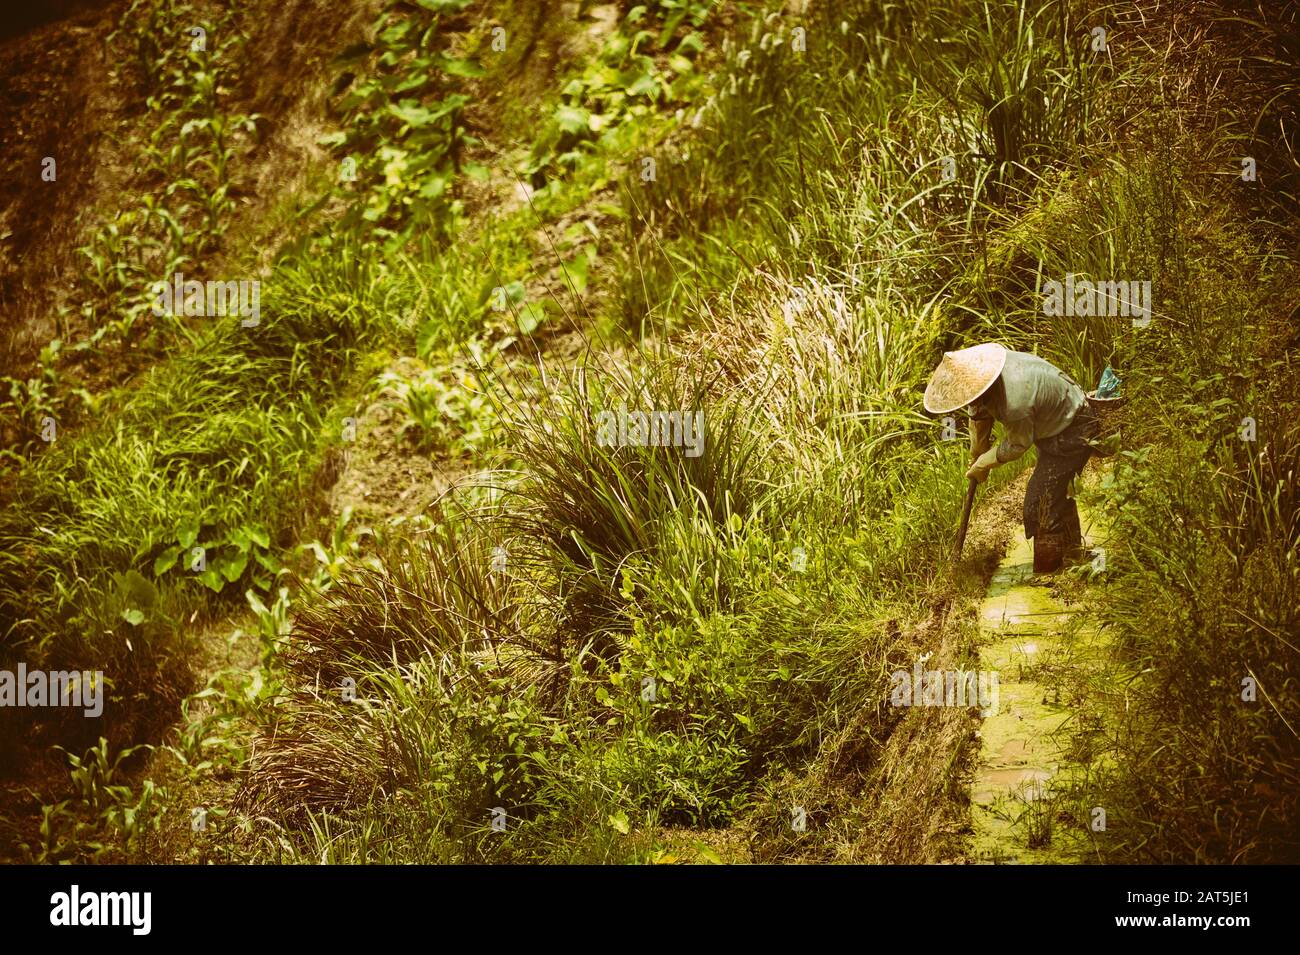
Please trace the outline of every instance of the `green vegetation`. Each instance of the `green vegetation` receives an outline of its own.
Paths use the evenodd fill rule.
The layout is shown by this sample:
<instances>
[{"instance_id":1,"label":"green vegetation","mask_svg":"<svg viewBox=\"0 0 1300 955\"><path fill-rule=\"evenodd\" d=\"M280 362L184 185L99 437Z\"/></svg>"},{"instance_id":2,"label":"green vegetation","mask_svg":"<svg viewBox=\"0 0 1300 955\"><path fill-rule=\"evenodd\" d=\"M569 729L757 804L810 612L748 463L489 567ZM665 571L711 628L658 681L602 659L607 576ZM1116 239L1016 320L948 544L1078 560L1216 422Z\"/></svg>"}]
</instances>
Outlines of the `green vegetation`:
<instances>
[{"instance_id":1,"label":"green vegetation","mask_svg":"<svg viewBox=\"0 0 1300 955\"><path fill-rule=\"evenodd\" d=\"M346 182L355 182L355 199L340 224L354 229L366 223L368 236L387 241L390 249L398 249L419 230L444 243L454 234L462 207L451 188L455 177L463 171L483 175L488 171L475 163L462 168L461 154L477 142L466 131L462 112L470 97L461 92L443 94L443 87L452 87L457 79L483 76L484 69L475 59L454 57L439 49L447 39L443 16L456 14L470 5L470 0L442 0L417 4L415 11L407 4L394 4L383 12L373 28L376 42L347 49L335 62L367 71L354 83L346 72L339 81L347 85L336 106L343 113L344 129L325 137L324 144L334 146L347 170L339 175Z\"/></svg>"},{"instance_id":2,"label":"green vegetation","mask_svg":"<svg viewBox=\"0 0 1300 955\"><path fill-rule=\"evenodd\" d=\"M223 106L233 60L238 61L245 38L235 28L230 10L209 21L191 2L136 0L122 17L121 26L108 40L125 65L113 77L134 95L143 96L149 125L140 142L124 144L138 149L146 191L138 208L124 210L102 226L79 252L84 256L86 289L80 316L92 333L75 347L93 350L109 343L128 345L139 340L139 321L153 317L154 298L149 289L152 282L198 267L218 248L231 208L231 169L241 143L254 131L257 117L228 113ZM152 331L183 335L191 347L200 341L172 316L169 325ZM188 37L188 42L159 42L163 38Z\"/></svg>"},{"instance_id":3,"label":"green vegetation","mask_svg":"<svg viewBox=\"0 0 1300 955\"><path fill-rule=\"evenodd\" d=\"M954 567L949 550L967 449L920 412L919 393L941 350L989 338L1041 354L1090 385L1109 362L1125 379L1124 449L1101 475L1095 503L1111 528L1108 571L1079 588L1093 621L1113 630L1124 685L1076 680L1092 768L1087 799L1112 808L1107 861L1294 861L1300 757L1296 646L1298 428L1290 309L1300 278L1286 240L1296 223L1234 173L1252 151L1269 171L1284 153L1255 131L1295 119L1266 83L1222 67L1238 101L1209 86L1197 111L1155 96L1178 61L1120 9L1078 0L816 4L803 16L757 5L670 1L618 6L619 20L545 92L529 141L495 142L486 84L512 82L521 53L494 54L494 5L425 0L387 6L365 39L338 55L328 193L303 199L327 221L295 233L274 258L258 328L230 322L192 331L128 386L82 398L87 420L12 468L0 524L1 659L105 671L111 686L103 741L63 724L41 732L87 754L70 761L77 794L49 805L27 858L377 862L947 861L960 859L973 716L908 713L887 705L890 673L931 652L973 668L979 645L963 603L982 586L992 540L976 560ZM326 497L351 451L356 410L387 402L396 413L385 452L480 470L425 511L359 528ZM1069 274L1152 281L1153 321L1043 315L1042 283ZM619 408L703 413L703 452L601 442L599 416ZM173 124L203 103L199 66L141 46L141 70ZM254 620L258 661L202 675L195 630ZM208 111L200 194L223 192L236 120ZM29 416L54 406L56 347L38 386L14 394ZM131 316L118 279L87 294L94 314ZM1259 61L1280 63L1295 24L1257 31ZM189 834L193 800L219 801L202 833ZM206 216L202 243L222 243L220 207ZM131 256L96 246L109 275ZM154 16L175 16L175 4L136 0ZM147 762L123 749L148 742L160 750ZM177 245L168 263L210 248Z\"/></svg>"}]
</instances>

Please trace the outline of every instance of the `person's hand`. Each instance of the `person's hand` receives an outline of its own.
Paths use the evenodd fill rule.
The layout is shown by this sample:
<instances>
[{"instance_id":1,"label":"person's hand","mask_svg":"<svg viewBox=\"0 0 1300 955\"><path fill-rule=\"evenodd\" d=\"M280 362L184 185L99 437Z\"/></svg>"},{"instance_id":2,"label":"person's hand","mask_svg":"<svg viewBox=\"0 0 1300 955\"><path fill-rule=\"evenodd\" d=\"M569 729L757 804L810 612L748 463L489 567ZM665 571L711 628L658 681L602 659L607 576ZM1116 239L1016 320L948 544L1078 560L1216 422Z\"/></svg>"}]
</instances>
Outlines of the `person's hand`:
<instances>
[{"instance_id":1,"label":"person's hand","mask_svg":"<svg viewBox=\"0 0 1300 955\"><path fill-rule=\"evenodd\" d=\"M989 449L978 457L966 473L966 477L980 484L984 483L992 469L998 465L996 449Z\"/></svg>"}]
</instances>

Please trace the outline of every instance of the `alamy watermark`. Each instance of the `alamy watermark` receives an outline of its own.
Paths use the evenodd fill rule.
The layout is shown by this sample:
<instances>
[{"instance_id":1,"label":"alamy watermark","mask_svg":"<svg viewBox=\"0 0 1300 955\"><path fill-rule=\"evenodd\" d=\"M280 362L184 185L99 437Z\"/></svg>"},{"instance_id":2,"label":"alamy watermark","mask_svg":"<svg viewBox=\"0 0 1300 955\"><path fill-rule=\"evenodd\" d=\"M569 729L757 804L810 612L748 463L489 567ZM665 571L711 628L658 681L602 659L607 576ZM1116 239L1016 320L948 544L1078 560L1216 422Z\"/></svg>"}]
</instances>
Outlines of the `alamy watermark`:
<instances>
[{"instance_id":1,"label":"alamy watermark","mask_svg":"<svg viewBox=\"0 0 1300 955\"><path fill-rule=\"evenodd\" d=\"M16 671L0 670L0 707L58 707L83 708L85 716L94 718L102 715L104 679L102 671L62 671L28 670L25 663L19 663Z\"/></svg>"},{"instance_id":2,"label":"alamy watermark","mask_svg":"<svg viewBox=\"0 0 1300 955\"><path fill-rule=\"evenodd\" d=\"M51 897L50 925L58 927L94 926L126 926L131 928L134 935L141 936L150 934L152 893L147 891L115 892L82 892L77 884L72 884L68 892L56 892Z\"/></svg>"},{"instance_id":3,"label":"alamy watermark","mask_svg":"<svg viewBox=\"0 0 1300 955\"><path fill-rule=\"evenodd\" d=\"M621 403L616 410L606 410L596 413L597 433L597 444L602 447L648 446L653 447L683 447L688 458L702 455L704 440L704 411L630 411Z\"/></svg>"},{"instance_id":4,"label":"alamy watermark","mask_svg":"<svg viewBox=\"0 0 1300 955\"><path fill-rule=\"evenodd\" d=\"M921 657L915 664L912 671L898 670L891 674L890 703L894 706L942 706L957 707L978 706L985 717L996 714L998 706L999 688L997 671L951 670L923 670L926 657Z\"/></svg>"},{"instance_id":5,"label":"alamy watermark","mask_svg":"<svg viewBox=\"0 0 1300 955\"><path fill-rule=\"evenodd\" d=\"M151 285L151 293L154 298L153 311L155 315L224 317L230 315L239 315L242 327L256 327L260 322L260 280L220 281L212 280L204 282L185 279L182 273L176 271L169 280L158 280Z\"/></svg>"},{"instance_id":6,"label":"alamy watermark","mask_svg":"<svg viewBox=\"0 0 1300 955\"><path fill-rule=\"evenodd\" d=\"M1049 279L1043 286L1043 314L1050 316L1115 317L1132 317L1134 327L1144 327L1150 323L1152 307L1151 281L1115 280L1094 281L1077 277L1072 273L1067 273L1064 283Z\"/></svg>"}]
</instances>

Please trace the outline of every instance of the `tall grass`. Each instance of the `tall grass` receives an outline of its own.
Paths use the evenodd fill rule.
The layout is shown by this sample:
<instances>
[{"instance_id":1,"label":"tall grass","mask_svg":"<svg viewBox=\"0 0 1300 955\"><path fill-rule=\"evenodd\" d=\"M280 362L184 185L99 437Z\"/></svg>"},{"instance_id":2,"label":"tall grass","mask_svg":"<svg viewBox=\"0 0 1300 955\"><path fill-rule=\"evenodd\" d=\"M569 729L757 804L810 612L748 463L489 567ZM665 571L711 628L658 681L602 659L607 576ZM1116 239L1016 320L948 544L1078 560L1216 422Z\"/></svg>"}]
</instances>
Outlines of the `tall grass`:
<instances>
[{"instance_id":1,"label":"tall grass","mask_svg":"<svg viewBox=\"0 0 1300 955\"><path fill-rule=\"evenodd\" d=\"M669 141L653 182L630 176L622 195L630 235L620 283L624 321L633 331L667 330L676 337L641 351L544 372L501 400L508 460L492 512L470 513L465 537L479 562L501 545L509 583L458 565L442 542L422 563L512 622L504 631L473 611L449 612L441 590L409 580L420 561L401 548L384 556L387 577L334 592L305 615L295 637L329 680L301 679L304 701L269 729L247 784L247 805L271 806L291 831L292 857L369 858L386 827L409 831L411 810L424 819L407 860L644 858L645 835L666 824L719 828L742 818L781 773L799 770L826 741L859 727L862 763L878 756L898 715L881 708L889 673L911 651L896 640L900 621L926 617L930 588L948 565L949 503L960 498L962 453L916 410L921 383L963 314L948 300L961 279L982 266L979 245L959 234L1003 226L1001 207L1033 187L1040 165L1078 145L1088 127L1052 142L1077 98L1093 95L1072 20L1060 5L1033 17L1017 4L984 5L956 24L946 9L858 3L811 17L807 52L794 52L790 23L758 16L748 35L729 42L717 94L694 128ZM699 458L673 448L601 446L596 416L621 404L632 410L704 410L706 442ZM1014 109L978 86L959 87L956 114L945 75L917 76L891 53L902 38L920 36L952 70L1001 69L1002 83L1032 73ZM335 699L341 666L365 689L361 732ZM437 678L442 654L468 656L476 673L453 691ZM957 153L957 179L942 179L938 159ZM494 805L510 816L504 834L489 827ZM372 738L397 760L356 752Z\"/></svg>"},{"instance_id":2,"label":"tall grass","mask_svg":"<svg viewBox=\"0 0 1300 955\"><path fill-rule=\"evenodd\" d=\"M1300 441L1294 423L1295 391L1289 329L1275 319L1281 304L1294 298L1300 271L1290 255L1248 252L1246 236L1224 221L1192 217L1213 256L1190 256L1169 274L1167 333L1131 351L1129 407L1122 455L1105 483L1102 505L1112 526L1107 546L1118 570L1095 605L1098 616L1118 640L1122 679L1131 680L1122 716L1111 710L1112 769L1101 774L1100 789L1119 821L1116 834L1100 846L1107 857L1166 862L1275 862L1295 860L1300 717L1294 692L1300 659L1295 636L1296 557L1300 539L1295 483ZM1193 196L1204 192L1183 180Z\"/></svg>"},{"instance_id":3,"label":"tall grass","mask_svg":"<svg viewBox=\"0 0 1300 955\"><path fill-rule=\"evenodd\" d=\"M274 861L637 861L659 859L667 831L748 827L760 858L860 858L856 820L887 826L894 846L938 838L915 817L939 805L947 822L960 817L973 724L966 714L906 716L885 704L890 672L937 648L969 666L975 628L952 618L951 522L964 485L965 447L917 411L924 381L943 349L987 338L1046 355L1088 386L1107 362L1118 367L1131 397L1128 448L1102 486L1114 572L1089 597L1116 638L1116 667L1135 676L1122 718L1110 687L1087 687L1085 703L1111 731L1095 791L1122 824L1106 851L1115 859L1273 860L1293 857L1297 753L1295 691L1296 402L1286 323L1270 318L1295 290L1294 262L1233 231L1237 207L1215 188L1215 171L1167 114L1118 126L1143 64L1091 48L1091 29L1109 8L1074 2L889 3L820 4L800 24L771 10L751 15L726 42L712 100L658 145L657 178L626 177L618 194L628 242L606 287L632 344L473 370L491 388L502 431L495 469L302 602L276 669L285 694L266 714L242 778L239 854ZM216 536L256 519L287 544L331 419L330 403L365 350L394 343L423 355L456 345L482 321L492 289L523 282L526 252L508 218L460 249L432 241L382 264L344 241L280 263L261 329L224 329L110 404L103 428L60 444L21 473L0 531L0 606L17 619L5 651L105 663L120 700L156 681L182 686L181 617L219 605L180 573L158 582L142 651L120 615L161 551L173 543L179 514ZM1042 281L1066 274L1153 281L1153 333L1116 318L1058 319L1041 315ZM704 413L703 452L601 441L600 414L618 409ZM815 829L794 836L786 818L796 797ZM1256 445L1235 437L1242 415L1261 421ZM923 801L890 776L927 776ZM1259 698L1240 699L1248 676Z\"/></svg>"}]
</instances>

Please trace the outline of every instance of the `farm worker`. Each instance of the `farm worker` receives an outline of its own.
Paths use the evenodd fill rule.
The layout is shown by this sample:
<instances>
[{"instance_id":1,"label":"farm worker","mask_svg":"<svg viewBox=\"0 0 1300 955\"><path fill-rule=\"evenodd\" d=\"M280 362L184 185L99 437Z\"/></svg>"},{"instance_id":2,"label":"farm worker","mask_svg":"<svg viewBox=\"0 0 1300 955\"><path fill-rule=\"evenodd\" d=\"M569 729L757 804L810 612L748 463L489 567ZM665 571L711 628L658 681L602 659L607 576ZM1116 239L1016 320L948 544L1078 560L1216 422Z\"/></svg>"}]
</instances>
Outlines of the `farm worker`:
<instances>
[{"instance_id":1,"label":"farm worker","mask_svg":"<svg viewBox=\"0 0 1300 955\"><path fill-rule=\"evenodd\" d=\"M942 414L966 407L970 420L972 463L965 476L981 484L993 468L1021 457L1034 444L1038 449L1038 461L1027 488L1022 517L1026 538L1035 540L1035 569L1055 569L1061 558L1040 560L1040 550L1070 551L1081 546L1081 531L1076 503L1068 494L1070 482L1083 468L1093 451L1089 440L1095 435L1098 421L1082 388L1061 370L1035 355L1012 351L994 342L945 353L927 385L923 406L931 413ZM1003 426L1003 440L994 447L992 439L995 420Z\"/></svg>"}]
</instances>

